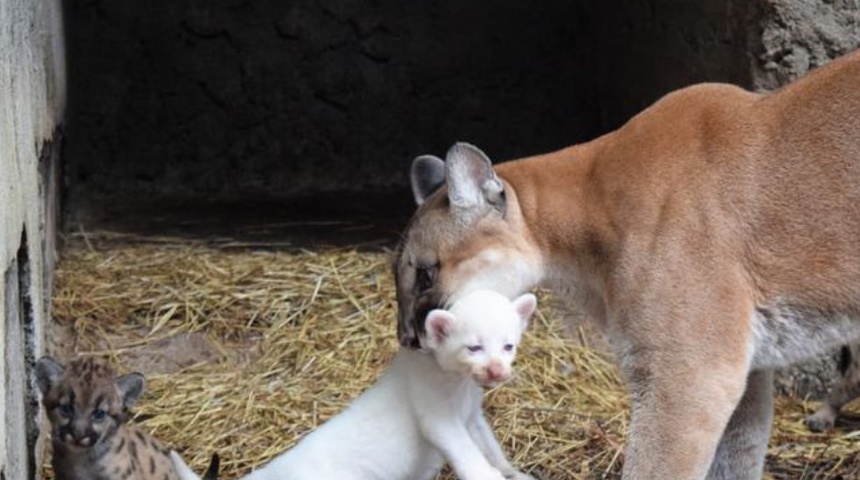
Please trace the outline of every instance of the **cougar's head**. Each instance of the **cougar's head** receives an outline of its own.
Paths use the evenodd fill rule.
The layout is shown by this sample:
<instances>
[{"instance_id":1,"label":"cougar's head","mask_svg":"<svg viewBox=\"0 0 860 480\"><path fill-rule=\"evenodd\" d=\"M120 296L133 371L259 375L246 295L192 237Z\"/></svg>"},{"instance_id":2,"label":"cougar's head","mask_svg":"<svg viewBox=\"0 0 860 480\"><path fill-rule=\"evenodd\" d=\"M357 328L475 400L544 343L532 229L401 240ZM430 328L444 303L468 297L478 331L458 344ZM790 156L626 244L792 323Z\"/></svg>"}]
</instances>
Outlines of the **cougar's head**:
<instances>
[{"instance_id":1,"label":"cougar's head","mask_svg":"<svg viewBox=\"0 0 860 480\"><path fill-rule=\"evenodd\" d=\"M459 296L478 289L490 289L512 298L535 285L541 277L540 257L523 220L514 189L494 172L491 162L483 152L471 145L459 142L449 150L445 160L432 156L420 156L413 161L411 171L411 185L418 209L407 227L396 253L394 264L399 314L398 336L402 345L416 348L420 346L419 338L425 335L424 322L428 311L450 305Z\"/></svg>"}]
</instances>

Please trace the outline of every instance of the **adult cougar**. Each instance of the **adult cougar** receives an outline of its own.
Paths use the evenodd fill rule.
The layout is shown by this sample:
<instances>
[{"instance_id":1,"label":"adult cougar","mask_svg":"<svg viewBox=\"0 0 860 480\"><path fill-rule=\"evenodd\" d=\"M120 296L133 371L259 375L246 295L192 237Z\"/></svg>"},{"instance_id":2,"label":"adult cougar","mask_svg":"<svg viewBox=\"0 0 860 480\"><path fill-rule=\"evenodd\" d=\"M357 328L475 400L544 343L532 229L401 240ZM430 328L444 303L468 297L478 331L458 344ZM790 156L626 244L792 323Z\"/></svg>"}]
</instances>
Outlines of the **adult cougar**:
<instances>
[{"instance_id":1,"label":"adult cougar","mask_svg":"<svg viewBox=\"0 0 860 480\"><path fill-rule=\"evenodd\" d=\"M701 84L669 94L616 130L593 141L547 154L493 166L476 147L460 143L449 149L445 161L431 156L416 157L411 168L412 189L419 207L405 233L394 264L400 313L398 332L402 344L416 347L426 313L478 288L492 289L511 297L542 283L555 288L605 327L629 386L633 410L625 454L623 479L761 479L772 417L772 369L818 354L860 337L860 55L853 53L770 95L757 95L729 85Z\"/></svg>"}]
</instances>

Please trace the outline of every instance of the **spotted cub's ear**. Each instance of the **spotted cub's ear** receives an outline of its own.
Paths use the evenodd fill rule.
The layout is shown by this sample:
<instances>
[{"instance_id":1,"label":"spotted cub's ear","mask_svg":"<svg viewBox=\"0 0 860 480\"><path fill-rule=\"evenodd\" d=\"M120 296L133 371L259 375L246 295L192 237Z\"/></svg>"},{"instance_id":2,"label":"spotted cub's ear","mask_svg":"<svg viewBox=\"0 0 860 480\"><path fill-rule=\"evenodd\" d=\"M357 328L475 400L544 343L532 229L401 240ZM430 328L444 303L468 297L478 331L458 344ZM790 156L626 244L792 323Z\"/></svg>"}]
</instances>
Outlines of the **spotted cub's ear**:
<instances>
[{"instance_id":1,"label":"spotted cub's ear","mask_svg":"<svg viewBox=\"0 0 860 480\"><path fill-rule=\"evenodd\" d=\"M117 378L116 384L125 408L130 408L137 402L144 392L146 384L144 375L134 372Z\"/></svg>"},{"instance_id":2,"label":"spotted cub's ear","mask_svg":"<svg viewBox=\"0 0 860 480\"><path fill-rule=\"evenodd\" d=\"M426 330L426 346L431 349L437 348L452 332L456 319L453 314L445 310L440 309L436 309L429 312L426 318L425 326Z\"/></svg>"},{"instance_id":3,"label":"spotted cub's ear","mask_svg":"<svg viewBox=\"0 0 860 480\"><path fill-rule=\"evenodd\" d=\"M49 356L46 356L39 359L36 364L36 378L38 387L43 396L58 382L64 371L64 367Z\"/></svg>"},{"instance_id":4,"label":"spotted cub's ear","mask_svg":"<svg viewBox=\"0 0 860 480\"><path fill-rule=\"evenodd\" d=\"M537 302L536 296L530 293L526 293L516 298L512 303L522 322L522 329L525 330L529 323L531 317L536 310Z\"/></svg>"}]
</instances>

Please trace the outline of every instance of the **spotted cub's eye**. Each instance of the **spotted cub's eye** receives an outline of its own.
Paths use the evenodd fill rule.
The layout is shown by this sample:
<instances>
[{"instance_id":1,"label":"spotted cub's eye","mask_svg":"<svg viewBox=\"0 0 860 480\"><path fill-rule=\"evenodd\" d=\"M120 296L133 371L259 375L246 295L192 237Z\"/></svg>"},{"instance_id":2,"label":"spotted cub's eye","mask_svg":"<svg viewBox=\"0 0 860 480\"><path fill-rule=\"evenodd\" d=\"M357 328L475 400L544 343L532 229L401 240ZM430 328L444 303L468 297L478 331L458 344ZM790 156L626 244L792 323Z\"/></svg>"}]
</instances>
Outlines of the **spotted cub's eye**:
<instances>
[{"instance_id":1,"label":"spotted cub's eye","mask_svg":"<svg viewBox=\"0 0 860 480\"><path fill-rule=\"evenodd\" d=\"M505 344L503 348L505 352L510 352L514 350L514 345L512 344Z\"/></svg>"},{"instance_id":2,"label":"spotted cub's eye","mask_svg":"<svg viewBox=\"0 0 860 480\"><path fill-rule=\"evenodd\" d=\"M416 285L419 291L425 291L432 287L435 281L436 274L438 269L436 265L430 265L428 266L421 266L416 268Z\"/></svg>"},{"instance_id":3,"label":"spotted cub's eye","mask_svg":"<svg viewBox=\"0 0 860 480\"><path fill-rule=\"evenodd\" d=\"M470 345L466 347L469 353L477 353L483 351L483 346L479 345Z\"/></svg>"},{"instance_id":4,"label":"spotted cub's eye","mask_svg":"<svg viewBox=\"0 0 860 480\"><path fill-rule=\"evenodd\" d=\"M97 422L103 421L106 417L106 411L100 408L96 408L98 409L93 410L91 416L92 414L92 419Z\"/></svg>"},{"instance_id":5,"label":"spotted cub's eye","mask_svg":"<svg viewBox=\"0 0 860 480\"><path fill-rule=\"evenodd\" d=\"M63 404L58 407L58 411L61 416L68 418L73 416L74 412L74 411L73 407L69 404Z\"/></svg>"}]
</instances>

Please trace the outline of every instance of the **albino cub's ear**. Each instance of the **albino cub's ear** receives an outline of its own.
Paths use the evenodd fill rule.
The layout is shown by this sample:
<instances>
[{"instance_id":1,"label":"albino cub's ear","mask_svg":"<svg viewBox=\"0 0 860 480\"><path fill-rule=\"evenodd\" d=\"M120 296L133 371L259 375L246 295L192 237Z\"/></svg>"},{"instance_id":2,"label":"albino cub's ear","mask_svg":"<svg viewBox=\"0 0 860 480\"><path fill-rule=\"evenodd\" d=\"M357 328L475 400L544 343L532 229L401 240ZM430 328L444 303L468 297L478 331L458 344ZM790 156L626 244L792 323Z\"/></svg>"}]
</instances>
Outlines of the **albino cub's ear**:
<instances>
[{"instance_id":1,"label":"albino cub's ear","mask_svg":"<svg viewBox=\"0 0 860 480\"><path fill-rule=\"evenodd\" d=\"M125 407L129 408L134 405L144 392L146 385L145 377L141 374L136 372L119 377L115 382Z\"/></svg>"},{"instance_id":2,"label":"albino cub's ear","mask_svg":"<svg viewBox=\"0 0 860 480\"><path fill-rule=\"evenodd\" d=\"M536 296L530 293L526 293L516 298L512 303L522 321L523 331L526 328L529 322L530 318L536 310L537 302Z\"/></svg>"},{"instance_id":3,"label":"albino cub's ear","mask_svg":"<svg viewBox=\"0 0 860 480\"><path fill-rule=\"evenodd\" d=\"M449 200L452 206L468 209L480 206L486 202L502 208L504 203L503 185L493 170L491 161L480 149L467 143L459 142L450 148L446 156L446 176Z\"/></svg>"},{"instance_id":4,"label":"albino cub's ear","mask_svg":"<svg viewBox=\"0 0 860 480\"><path fill-rule=\"evenodd\" d=\"M445 183L445 165L443 160L437 157L430 155L425 155L417 157L413 160L410 173L410 178L412 190L415 201L418 206L422 205L426 199Z\"/></svg>"},{"instance_id":5,"label":"albino cub's ear","mask_svg":"<svg viewBox=\"0 0 860 480\"><path fill-rule=\"evenodd\" d=\"M426 318L425 326L427 334L427 343L429 348L433 349L439 346L443 340L449 336L453 328L455 320L455 316L451 313L445 310L440 309L436 309L429 312Z\"/></svg>"}]
</instances>

